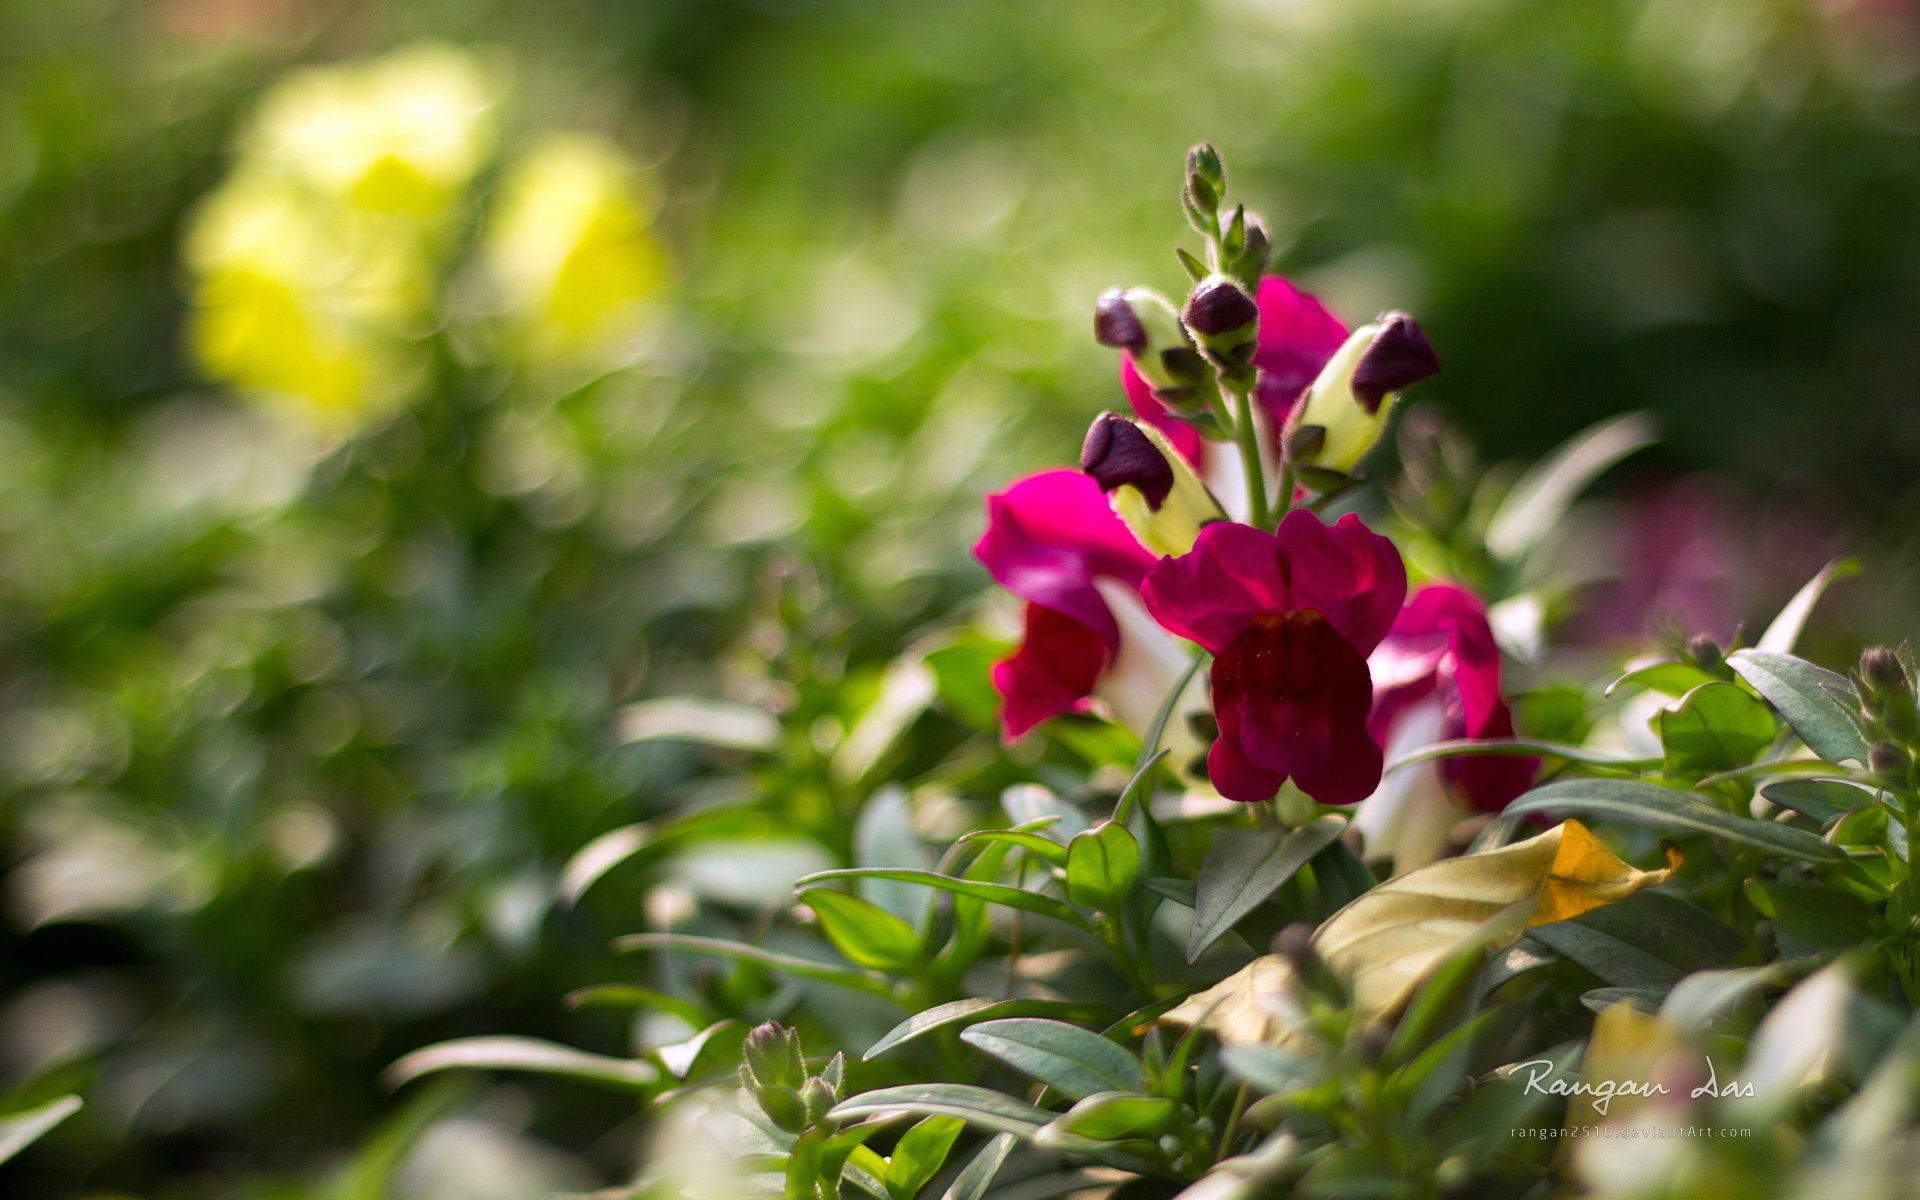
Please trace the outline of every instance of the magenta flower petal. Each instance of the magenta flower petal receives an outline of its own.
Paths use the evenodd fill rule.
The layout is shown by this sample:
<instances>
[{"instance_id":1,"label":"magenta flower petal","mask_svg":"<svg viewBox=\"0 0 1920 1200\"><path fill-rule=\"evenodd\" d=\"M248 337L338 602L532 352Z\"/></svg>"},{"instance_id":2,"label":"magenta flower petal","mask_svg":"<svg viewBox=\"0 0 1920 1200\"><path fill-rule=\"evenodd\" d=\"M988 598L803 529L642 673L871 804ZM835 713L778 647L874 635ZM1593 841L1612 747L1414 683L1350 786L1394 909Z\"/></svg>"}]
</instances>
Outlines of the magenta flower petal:
<instances>
[{"instance_id":1,"label":"magenta flower petal","mask_svg":"<svg viewBox=\"0 0 1920 1200\"><path fill-rule=\"evenodd\" d=\"M1113 649L1104 638L1074 619L1044 606L1029 603L1025 615L1025 637L1013 656L994 665L991 678L996 691L1003 697L1002 715L1003 733L1008 740L1018 739L1043 720L1083 707L1112 658Z\"/></svg>"},{"instance_id":2,"label":"magenta flower petal","mask_svg":"<svg viewBox=\"0 0 1920 1200\"><path fill-rule=\"evenodd\" d=\"M1247 783L1291 776L1304 791L1325 803L1350 804L1365 798L1379 782L1382 755L1365 728L1373 691L1365 659L1317 612L1258 616L1214 661L1212 680L1223 764L1230 768L1228 780L1215 779L1215 786L1231 799L1256 802L1271 797L1278 785L1257 794L1244 790L1237 773L1252 766Z\"/></svg>"},{"instance_id":3,"label":"magenta flower petal","mask_svg":"<svg viewBox=\"0 0 1920 1200\"><path fill-rule=\"evenodd\" d=\"M1371 661L1377 685L1369 727L1375 738L1385 742L1395 724L1416 705L1433 701L1444 705L1443 737L1450 738L1503 739L1514 735L1511 709L1501 697L1501 660L1483 603L1471 591L1454 584L1435 584L1423 586L1406 605ZM1446 777L1476 808L1496 812L1527 788L1539 767L1538 759L1501 756L1452 758L1443 765Z\"/></svg>"},{"instance_id":4,"label":"magenta flower petal","mask_svg":"<svg viewBox=\"0 0 1920 1200\"><path fill-rule=\"evenodd\" d=\"M1209 757L1209 773L1217 789L1231 800L1265 801L1289 778L1322 803L1354 804L1372 792L1381 778L1381 753L1367 725L1374 694L1366 656L1391 626L1406 592L1405 570L1396 548L1352 515L1329 527L1308 511L1295 510L1274 533L1224 521L1204 527L1189 554L1161 561L1140 586L1147 609L1165 628L1213 652L1212 693L1220 734Z\"/></svg>"},{"instance_id":5,"label":"magenta flower petal","mask_svg":"<svg viewBox=\"0 0 1920 1200\"><path fill-rule=\"evenodd\" d=\"M1219 655L1256 616L1303 610L1318 611L1361 656L1368 654L1392 626L1406 589L1404 564L1391 541L1369 531L1356 514L1349 514L1329 528L1310 512L1295 509L1272 535L1242 524L1219 522L1203 528L1190 554L1161 562L1141 585L1148 608L1165 627Z\"/></svg>"},{"instance_id":6,"label":"magenta flower petal","mask_svg":"<svg viewBox=\"0 0 1920 1200\"><path fill-rule=\"evenodd\" d=\"M1136 586L1157 560L1115 515L1096 482L1077 470L1059 469L1028 476L987 499L988 526L973 552L997 582L1023 599L1065 615L1098 635L1110 648L1117 645L1119 634L1113 617L1094 586L1095 577L1108 576Z\"/></svg>"},{"instance_id":7,"label":"magenta flower petal","mask_svg":"<svg viewBox=\"0 0 1920 1200\"><path fill-rule=\"evenodd\" d=\"M1315 298L1279 276L1263 278L1256 298L1259 309L1259 336L1254 361L1260 373L1256 394L1271 418L1275 430L1279 429L1296 401L1351 332Z\"/></svg>"},{"instance_id":8,"label":"magenta flower petal","mask_svg":"<svg viewBox=\"0 0 1920 1200\"><path fill-rule=\"evenodd\" d=\"M1171 444L1196 468L1203 464L1204 440L1192 425L1178 418L1153 392L1151 385L1140 375L1130 358L1122 355L1120 369L1122 385L1136 416L1166 436Z\"/></svg>"}]
</instances>

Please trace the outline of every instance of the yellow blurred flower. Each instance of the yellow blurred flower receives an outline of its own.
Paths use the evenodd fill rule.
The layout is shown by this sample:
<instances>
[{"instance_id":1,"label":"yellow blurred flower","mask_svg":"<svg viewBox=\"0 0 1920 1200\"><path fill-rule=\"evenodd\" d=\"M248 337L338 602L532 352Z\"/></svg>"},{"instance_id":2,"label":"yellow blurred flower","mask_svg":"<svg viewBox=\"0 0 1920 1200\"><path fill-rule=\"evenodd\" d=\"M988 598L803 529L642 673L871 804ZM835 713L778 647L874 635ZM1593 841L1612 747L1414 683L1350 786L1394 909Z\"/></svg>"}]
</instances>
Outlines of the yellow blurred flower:
<instances>
[{"instance_id":1,"label":"yellow blurred flower","mask_svg":"<svg viewBox=\"0 0 1920 1200\"><path fill-rule=\"evenodd\" d=\"M420 45L368 63L309 68L290 75L267 93L238 145L239 159L230 177L202 202L187 232L183 258L195 285L190 345L206 372L330 432L344 433L392 410L407 398L423 364L415 339L429 325L452 218L492 144L491 93L486 74L471 56L447 47Z\"/></svg>"},{"instance_id":2,"label":"yellow blurred flower","mask_svg":"<svg viewBox=\"0 0 1920 1200\"><path fill-rule=\"evenodd\" d=\"M536 143L508 170L482 249L510 323L524 340L527 353L537 359L574 358L608 350L619 337L630 333L665 279L664 255L650 228L656 201L642 174L618 147L591 134L553 134Z\"/></svg>"},{"instance_id":3,"label":"yellow blurred flower","mask_svg":"<svg viewBox=\"0 0 1920 1200\"><path fill-rule=\"evenodd\" d=\"M265 98L243 140L243 153L253 162L305 184L320 195L375 212L421 217L437 215L458 197L480 167L492 146L494 89L486 71L470 54L447 46L421 44L367 63L308 68L286 76Z\"/></svg>"}]
</instances>

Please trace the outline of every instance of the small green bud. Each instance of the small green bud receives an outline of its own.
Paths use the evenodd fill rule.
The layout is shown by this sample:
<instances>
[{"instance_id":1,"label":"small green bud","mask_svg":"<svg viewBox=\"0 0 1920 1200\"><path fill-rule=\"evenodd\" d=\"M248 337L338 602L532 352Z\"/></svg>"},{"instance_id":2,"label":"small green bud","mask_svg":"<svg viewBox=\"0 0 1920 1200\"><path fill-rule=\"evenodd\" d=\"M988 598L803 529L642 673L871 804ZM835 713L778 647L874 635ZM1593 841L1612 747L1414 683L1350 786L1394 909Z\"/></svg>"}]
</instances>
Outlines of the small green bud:
<instances>
[{"instance_id":1,"label":"small green bud","mask_svg":"<svg viewBox=\"0 0 1920 1200\"><path fill-rule=\"evenodd\" d=\"M1248 213L1246 217L1243 243L1238 252L1226 263L1225 270L1251 292L1257 292L1271 256L1271 237L1264 223L1256 214Z\"/></svg>"},{"instance_id":2,"label":"small green bud","mask_svg":"<svg viewBox=\"0 0 1920 1200\"><path fill-rule=\"evenodd\" d=\"M754 1087L747 1069L742 1067L742 1081L761 1110L775 1126L789 1133L798 1133L809 1125L806 1108L799 1092L790 1087Z\"/></svg>"},{"instance_id":3,"label":"small green bud","mask_svg":"<svg viewBox=\"0 0 1920 1200\"><path fill-rule=\"evenodd\" d=\"M1886 647L1880 646L1867 649L1861 656L1859 663L1859 676L1866 690L1876 698L1883 698L1912 687L1895 651Z\"/></svg>"},{"instance_id":4,"label":"small green bud","mask_svg":"<svg viewBox=\"0 0 1920 1200\"><path fill-rule=\"evenodd\" d=\"M817 1077L808 1080L799 1093L799 1099L803 1107L807 1125L818 1126L824 1124L828 1113L837 1102L838 1098L834 1087L823 1078Z\"/></svg>"},{"instance_id":5,"label":"small green bud","mask_svg":"<svg viewBox=\"0 0 1920 1200\"><path fill-rule=\"evenodd\" d=\"M1187 172L1182 202L1194 227L1201 232L1212 236L1217 229L1219 205L1226 189L1224 167L1217 152L1210 143L1202 143L1190 149L1187 160Z\"/></svg>"},{"instance_id":6,"label":"small green bud","mask_svg":"<svg viewBox=\"0 0 1920 1200\"><path fill-rule=\"evenodd\" d=\"M744 1047L745 1068L753 1080L749 1086L760 1088L798 1088L807 1076L797 1032L770 1020L754 1028L747 1037Z\"/></svg>"}]
</instances>

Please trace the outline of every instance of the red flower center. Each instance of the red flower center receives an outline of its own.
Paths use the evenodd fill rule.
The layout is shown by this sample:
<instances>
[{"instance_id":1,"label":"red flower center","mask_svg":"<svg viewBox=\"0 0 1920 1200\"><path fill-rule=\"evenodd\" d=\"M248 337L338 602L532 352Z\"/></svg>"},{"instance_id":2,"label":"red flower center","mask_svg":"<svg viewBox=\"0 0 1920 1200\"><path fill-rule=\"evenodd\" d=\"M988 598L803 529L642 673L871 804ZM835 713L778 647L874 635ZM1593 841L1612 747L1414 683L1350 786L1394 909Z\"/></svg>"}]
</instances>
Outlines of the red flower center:
<instances>
[{"instance_id":1,"label":"red flower center","mask_svg":"<svg viewBox=\"0 0 1920 1200\"><path fill-rule=\"evenodd\" d=\"M1305 609L1285 613L1258 615L1232 642L1219 658L1217 675L1229 678L1238 691L1276 700L1305 700L1327 685L1336 668L1357 656L1318 611Z\"/></svg>"}]
</instances>

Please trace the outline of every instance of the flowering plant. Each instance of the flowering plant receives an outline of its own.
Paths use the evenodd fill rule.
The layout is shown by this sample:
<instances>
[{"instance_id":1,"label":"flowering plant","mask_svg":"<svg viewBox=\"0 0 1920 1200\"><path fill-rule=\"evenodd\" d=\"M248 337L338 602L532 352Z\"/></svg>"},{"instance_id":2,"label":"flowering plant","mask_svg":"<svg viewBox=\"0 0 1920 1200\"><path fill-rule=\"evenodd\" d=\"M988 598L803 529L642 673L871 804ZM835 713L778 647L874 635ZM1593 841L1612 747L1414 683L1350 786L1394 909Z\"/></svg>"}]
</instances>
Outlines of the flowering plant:
<instances>
[{"instance_id":1,"label":"flowering plant","mask_svg":"<svg viewBox=\"0 0 1920 1200\"><path fill-rule=\"evenodd\" d=\"M1799 1194L1836 1166L1889 1195L1911 1190L1920 903L1907 851L1920 811L1920 712L1910 651L1870 649L1847 676L1792 655L1793 644L1840 565L1821 571L1759 636L1642 658L1602 688L1542 685L1552 616L1564 600L1542 568L1568 507L1591 480L1650 439L1633 416L1600 426L1519 480L1474 476L1417 424L1401 434L1409 479L1372 506L1366 469L1406 391L1438 371L1441 359L1413 316L1394 312L1353 329L1269 268L1266 226L1227 196L1219 155L1204 145L1190 154L1182 200L1203 252L1180 254L1191 288L1179 307L1144 288L1109 292L1096 303L1095 335L1116 350L1130 411L1095 418L1076 469L1048 469L991 495L976 558L1021 607L1018 644L1000 654L965 632L918 645L849 713L822 692L797 595L780 601L792 689L784 722L710 703L658 702L627 714L635 729L749 756L734 797L605 836L579 853L562 878L571 899L639 860L661 868L644 907L653 927L626 940L657 974L579 997L640 1010L641 1049L622 1058L507 1037L441 1043L398 1064L400 1079L457 1066L548 1071L641 1093L667 1122L659 1153L629 1191L635 1196L990 1197L1523 1196L1554 1186L1592 1195ZM762 864L724 904L689 904L695 855L748 856ZM901 737L920 721L998 721L999 745L959 735L929 762ZM785 796L791 817L776 861L761 796Z\"/></svg>"}]
</instances>

